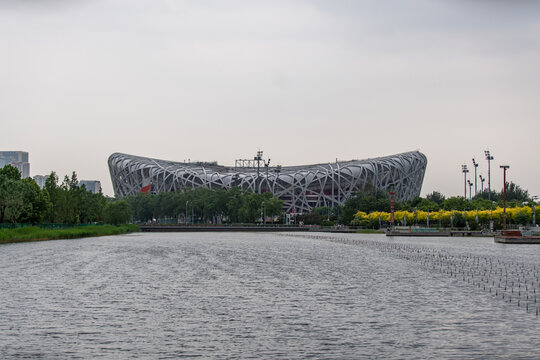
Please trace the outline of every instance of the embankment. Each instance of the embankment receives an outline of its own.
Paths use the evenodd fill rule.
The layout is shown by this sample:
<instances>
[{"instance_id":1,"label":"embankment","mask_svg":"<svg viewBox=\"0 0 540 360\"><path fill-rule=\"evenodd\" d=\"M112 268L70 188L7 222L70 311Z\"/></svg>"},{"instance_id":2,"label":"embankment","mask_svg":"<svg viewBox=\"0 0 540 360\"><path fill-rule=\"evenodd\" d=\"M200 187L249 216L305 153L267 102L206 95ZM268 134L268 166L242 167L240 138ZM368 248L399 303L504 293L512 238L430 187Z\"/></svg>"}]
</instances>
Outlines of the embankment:
<instances>
[{"instance_id":1,"label":"embankment","mask_svg":"<svg viewBox=\"0 0 540 360\"><path fill-rule=\"evenodd\" d=\"M71 239L101 236L116 235L140 231L139 227L136 225L91 225L87 226L80 226L64 229L48 229L32 226L10 229L0 229L0 244L5 244L9 243L35 241L65 239Z\"/></svg>"}]
</instances>

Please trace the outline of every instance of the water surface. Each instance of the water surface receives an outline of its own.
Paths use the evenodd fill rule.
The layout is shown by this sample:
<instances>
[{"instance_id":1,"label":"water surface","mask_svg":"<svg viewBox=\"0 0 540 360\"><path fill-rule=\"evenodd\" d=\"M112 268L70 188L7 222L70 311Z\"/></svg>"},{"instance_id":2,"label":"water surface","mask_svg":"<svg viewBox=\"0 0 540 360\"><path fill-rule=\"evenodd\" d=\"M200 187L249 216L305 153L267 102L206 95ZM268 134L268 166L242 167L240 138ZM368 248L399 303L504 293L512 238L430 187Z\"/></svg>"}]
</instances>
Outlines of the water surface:
<instances>
[{"instance_id":1,"label":"water surface","mask_svg":"<svg viewBox=\"0 0 540 360\"><path fill-rule=\"evenodd\" d=\"M146 233L66 241L53 241L0 245L0 355L4 358L195 358L259 358L284 359L313 357L330 359L377 358L540 358L539 322L533 297L538 290L536 264L540 264L540 247L525 245L515 246L493 243L493 239L447 238L387 238L381 235L232 233Z\"/></svg>"}]
</instances>

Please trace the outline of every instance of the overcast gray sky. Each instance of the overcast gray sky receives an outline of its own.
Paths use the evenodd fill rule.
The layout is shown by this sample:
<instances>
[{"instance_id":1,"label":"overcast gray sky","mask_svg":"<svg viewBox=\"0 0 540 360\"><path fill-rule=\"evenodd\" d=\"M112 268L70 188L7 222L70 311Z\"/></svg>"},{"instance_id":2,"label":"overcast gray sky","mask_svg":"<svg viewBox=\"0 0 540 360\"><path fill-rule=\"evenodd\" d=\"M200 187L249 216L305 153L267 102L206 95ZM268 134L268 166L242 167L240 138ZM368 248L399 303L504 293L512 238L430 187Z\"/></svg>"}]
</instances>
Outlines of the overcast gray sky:
<instances>
[{"instance_id":1,"label":"overcast gray sky","mask_svg":"<svg viewBox=\"0 0 540 360\"><path fill-rule=\"evenodd\" d=\"M435 0L397 1L346 1L298 0L282 1L4 0L0 0L0 149L29 151L32 175L56 171L60 176L76 171L80 179L101 179L105 194L113 195L106 159L113 151L171 160L214 160L229 166L238 158L251 158L261 148L274 164L294 165L374 157L420 149L429 159L422 195L437 190L449 195L463 195L462 163L472 168L472 156L477 158L480 173L487 177L487 163L482 152L489 147L495 159L492 165L492 188L502 188L502 163L511 165L507 177L536 195L540 195L540 165L538 159L540 132L540 1Z\"/></svg>"}]
</instances>

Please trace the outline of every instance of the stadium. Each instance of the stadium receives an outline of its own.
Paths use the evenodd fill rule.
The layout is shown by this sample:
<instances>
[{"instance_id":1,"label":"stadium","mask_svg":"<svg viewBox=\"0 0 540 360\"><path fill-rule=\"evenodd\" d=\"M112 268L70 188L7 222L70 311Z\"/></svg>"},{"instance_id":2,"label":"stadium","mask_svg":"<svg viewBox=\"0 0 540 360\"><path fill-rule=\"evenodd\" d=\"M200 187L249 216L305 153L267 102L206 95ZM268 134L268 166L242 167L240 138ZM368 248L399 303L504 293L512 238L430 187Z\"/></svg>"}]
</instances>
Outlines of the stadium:
<instances>
[{"instance_id":1,"label":"stadium","mask_svg":"<svg viewBox=\"0 0 540 360\"><path fill-rule=\"evenodd\" d=\"M342 204L356 192L371 189L395 192L395 199L403 201L410 200L420 195L422 185L427 164L427 157L418 151L410 152L364 160L356 160L300 166L270 166L270 161L265 161L260 150L253 160L237 160L234 167L221 166L214 162L176 162L118 153L113 154L107 159L115 196L120 197L141 193L180 192L197 188L224 189L235 187L258 193L270 192L280 199L284 201L284 210L289 213L308 213L315 207L334 207Z\"/></svg>"}]
</instances>

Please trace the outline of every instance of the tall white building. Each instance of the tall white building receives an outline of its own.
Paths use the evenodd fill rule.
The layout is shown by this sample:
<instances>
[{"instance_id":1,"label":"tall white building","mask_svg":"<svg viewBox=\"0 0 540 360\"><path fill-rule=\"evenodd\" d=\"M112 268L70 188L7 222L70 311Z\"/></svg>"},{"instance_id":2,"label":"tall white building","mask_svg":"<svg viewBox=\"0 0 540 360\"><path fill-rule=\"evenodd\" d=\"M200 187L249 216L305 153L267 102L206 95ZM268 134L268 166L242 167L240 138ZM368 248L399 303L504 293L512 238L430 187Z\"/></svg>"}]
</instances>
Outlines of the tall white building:
<instances>
[{"instance_id":1,"label":"tall white building","mask_svg":"<svg viewBox=\"0 0 540 360\"><path fill-rule=\"evenodd\" d=\"M79 186L80 186L84 185L87 191L89 191L95 194L100 192L101 190L101 185L100 181L96 180L80 180L79 182Z\"/></svg>"},{"instance_id":2,"label":"tall white building","mask_svg":"<svg viewBox=\"0 0 540 360\"><path fill-rule=\"evenodd\" d=\"M28 160L29 158L28 152L18 151L0 151L0 168L2 168L6 165L11 165L17 168L20 172L22 178L28 178L30 175L30 164Z\"/></svg>"},{"instance_id":3,"label":"tall white building","mask_svg":"<svg viewBox=\"0 0 540 360\"><path fill-rule=\"evenodd\" d=\"M35 175L33 178L33 179L41 189L43 189L45 185L46 180L48 179L49 175Z\"/></svg>"}]
</instances>

